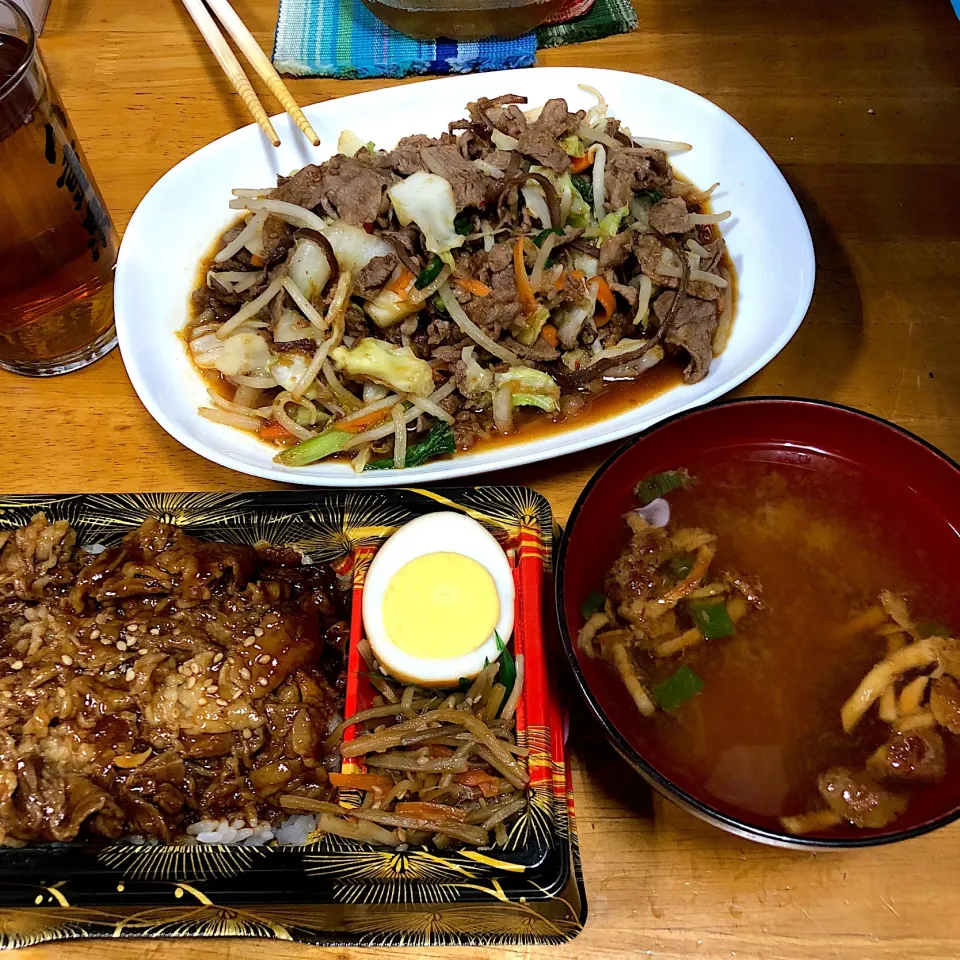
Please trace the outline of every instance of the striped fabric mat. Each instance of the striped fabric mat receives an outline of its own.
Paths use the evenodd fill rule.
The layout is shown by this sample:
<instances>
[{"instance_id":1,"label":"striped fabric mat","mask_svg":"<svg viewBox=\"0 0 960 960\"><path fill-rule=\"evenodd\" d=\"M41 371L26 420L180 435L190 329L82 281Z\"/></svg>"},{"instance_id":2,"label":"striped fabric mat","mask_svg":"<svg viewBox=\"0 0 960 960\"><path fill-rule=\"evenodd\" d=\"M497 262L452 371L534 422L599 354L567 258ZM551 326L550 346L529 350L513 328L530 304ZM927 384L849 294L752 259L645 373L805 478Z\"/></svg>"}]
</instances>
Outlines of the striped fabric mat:
<instances>
[{"instance_id":1,"label":"striped fabric mat","mask_svg":"<svg viewBox=\"0 0 960 960\"><path fill-rule=\"evenodd\" d=\"M517 39L492 39L475 42L419 41L394 31L375 17L360 0L281 0L272 60L280 73L296 76L373 77L395 77L427 73L444 74L515 68L534 65L538 47L551 47L595 39L636 29L637 17L629 0L572 0L555 21Z\"/></svg>"}]
</instances>

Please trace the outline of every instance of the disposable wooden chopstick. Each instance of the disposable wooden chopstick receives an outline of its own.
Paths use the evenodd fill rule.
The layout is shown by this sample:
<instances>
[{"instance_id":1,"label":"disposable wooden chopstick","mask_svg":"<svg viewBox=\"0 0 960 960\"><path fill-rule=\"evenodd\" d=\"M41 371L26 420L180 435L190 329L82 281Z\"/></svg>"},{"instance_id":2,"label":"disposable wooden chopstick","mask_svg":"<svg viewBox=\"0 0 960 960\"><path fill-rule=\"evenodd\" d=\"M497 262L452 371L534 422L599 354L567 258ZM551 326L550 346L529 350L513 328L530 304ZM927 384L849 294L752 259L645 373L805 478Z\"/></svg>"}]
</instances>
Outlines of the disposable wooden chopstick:
<instances>
[{"instance_id":1,"label":"disposable wooden chopstick","mask_svg":"<svg viewBox=\"0 0 960 960\"><path fill-rule=\"evenodd\" d=\"M304 134L317 147L321 141L268 58L264 53L255 39L227 0L207 0L208 4L247 59L267 85L270 90Z\"/></svg>"},{"instance_id":2,"label":"disposable wooden chopstick","mask_svg":"<svg viewBox=\"0 0 960 960\"><path fill-rule=\"evenodd\" d=\"M275 147L280 146L280 140L270 120L236 57L214 21L202 0L182 0L185 6L224 72L240 96L243 103Z\"/></svg>"}]
</instances>

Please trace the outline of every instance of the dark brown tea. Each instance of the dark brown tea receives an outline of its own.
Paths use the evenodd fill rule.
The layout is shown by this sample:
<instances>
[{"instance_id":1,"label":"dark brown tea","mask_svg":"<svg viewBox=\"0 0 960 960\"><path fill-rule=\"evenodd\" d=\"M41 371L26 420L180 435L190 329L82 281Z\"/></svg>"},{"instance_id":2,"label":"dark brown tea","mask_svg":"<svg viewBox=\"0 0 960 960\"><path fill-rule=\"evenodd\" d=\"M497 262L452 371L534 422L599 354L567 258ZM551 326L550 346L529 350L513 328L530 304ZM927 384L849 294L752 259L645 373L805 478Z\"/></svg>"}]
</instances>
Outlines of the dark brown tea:
<instances>
[{"instance_id":1,"label":"dark brown tea","mask_svg":"<svg viewBox=\"0 0 960 960\"><path fill-rule=\"evenodd\" d=\"M113 274L117 245L115 233L65 113L28 38L0 34L0 367L20 373L42 375L67 372L104 355L115 343L113 324Z\"/></svg>"}]
</instances>

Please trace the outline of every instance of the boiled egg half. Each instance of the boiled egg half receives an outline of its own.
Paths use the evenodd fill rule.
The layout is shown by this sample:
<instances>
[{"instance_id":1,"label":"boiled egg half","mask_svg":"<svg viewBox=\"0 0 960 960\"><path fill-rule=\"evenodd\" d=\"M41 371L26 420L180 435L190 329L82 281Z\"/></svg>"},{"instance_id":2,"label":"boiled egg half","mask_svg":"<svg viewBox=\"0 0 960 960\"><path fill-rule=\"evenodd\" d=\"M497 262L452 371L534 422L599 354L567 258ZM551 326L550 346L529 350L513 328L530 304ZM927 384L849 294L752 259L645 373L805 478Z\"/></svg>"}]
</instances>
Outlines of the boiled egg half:
<instances>
[{"instance_id":1,"label":"boiled egg half","mask_svg":"<svg viewBox=\"0 0 960 960\"><path fill-rule=\"evenodd\" d=\"M418 517L394 533L381 547L370 564L363 589L362 614L367 639L383 671L401 682L439 688L456 686L462 678L473 679L488 661L492 664L500 654L497 636L506 644L513 632L515 588L510 562L495 538L478 522L460 513L441 511Z\"/></svg>"}]
</instances>

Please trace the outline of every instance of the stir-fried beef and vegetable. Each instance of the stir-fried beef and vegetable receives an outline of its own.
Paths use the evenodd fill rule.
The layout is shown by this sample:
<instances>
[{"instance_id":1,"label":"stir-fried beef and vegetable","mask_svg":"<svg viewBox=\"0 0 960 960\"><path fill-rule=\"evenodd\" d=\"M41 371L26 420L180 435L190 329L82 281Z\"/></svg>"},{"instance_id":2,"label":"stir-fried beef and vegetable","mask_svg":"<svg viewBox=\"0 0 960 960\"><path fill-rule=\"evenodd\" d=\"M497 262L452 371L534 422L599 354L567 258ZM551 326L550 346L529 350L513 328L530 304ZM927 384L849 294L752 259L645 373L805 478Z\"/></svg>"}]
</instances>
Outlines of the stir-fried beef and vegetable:
<instances>
[{"instance_id":1,"label":"stir-fried beef and vegetable","mask_svg":"<svg viewBox=\"0 0 960 960\"><path fill-rule=\"evenodd\" d=\"M702 380L729 333L732 316L731 275L717 224L729 215L703 212L712 189L701 192L675 174L666 155L689 145L636 138L608 113L602 96L593 108L571 112L562 98L528 110L524 98L509 94L468 104L468 116L437 138L416 134L383 151L345 131L337 155L320 165L308 165L272 189L235 189L232 207L245 211L244 221L225 233L194 300L196 313L185 334L194 364L215 376L204 418L240 428L283 447L276 460L298 467L338 454L350 456L356 470L412 466L519 428L518 409L561 420L575 415L614 381L634 381L665 358L682 364L686 382Z\"/></svg>"}]
</instances>

